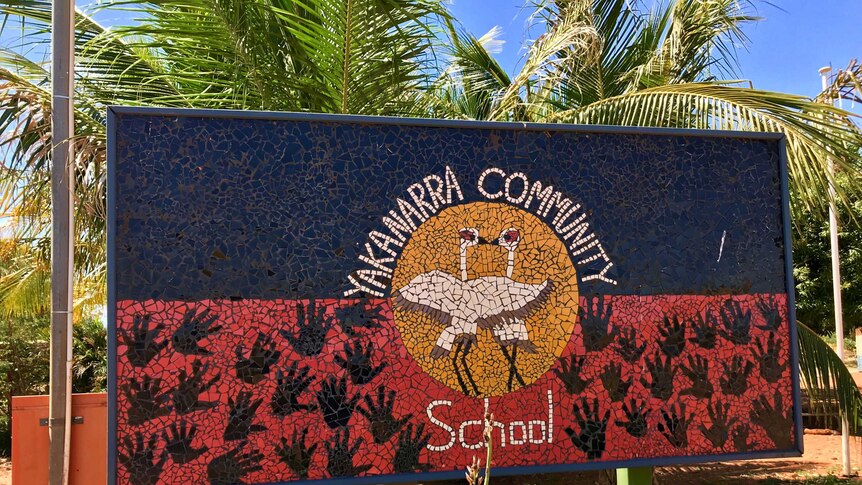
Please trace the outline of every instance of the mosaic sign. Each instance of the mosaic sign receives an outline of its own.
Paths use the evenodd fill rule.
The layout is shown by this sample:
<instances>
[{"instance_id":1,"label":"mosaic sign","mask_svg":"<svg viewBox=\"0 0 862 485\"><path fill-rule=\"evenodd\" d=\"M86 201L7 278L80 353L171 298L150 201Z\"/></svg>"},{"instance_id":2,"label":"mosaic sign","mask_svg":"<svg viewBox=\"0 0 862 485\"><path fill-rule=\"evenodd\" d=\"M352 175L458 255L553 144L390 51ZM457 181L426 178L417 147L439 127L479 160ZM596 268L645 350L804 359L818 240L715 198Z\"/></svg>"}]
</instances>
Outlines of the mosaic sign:
<instances>
[{"instance_id":1,"label":"mosaic sign","mask_svg":"<svg viewBox=\"0 0 862 485\"><path fill-rule=\"evenodd\" d=\"M109 249L111 344L110 475L121 484L259 484L340 478L355 483L461 478L474 455L483 456L482 416L493 412L494 474L514 474L799 455L801 443L783 138L771 135L445 122L308 115L111 108L110 115Z\"/></svg>"}]
</instances>

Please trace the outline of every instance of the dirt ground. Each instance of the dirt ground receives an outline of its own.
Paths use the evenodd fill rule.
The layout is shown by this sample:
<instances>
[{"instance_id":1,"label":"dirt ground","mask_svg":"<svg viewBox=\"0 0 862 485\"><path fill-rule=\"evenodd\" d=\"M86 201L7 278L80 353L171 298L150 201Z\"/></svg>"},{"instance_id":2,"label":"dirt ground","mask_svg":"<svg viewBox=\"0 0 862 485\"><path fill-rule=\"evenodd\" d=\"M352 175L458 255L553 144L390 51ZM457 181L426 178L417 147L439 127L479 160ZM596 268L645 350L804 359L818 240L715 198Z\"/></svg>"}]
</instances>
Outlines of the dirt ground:
<instances>
[{"instance_id":1,"label":"dirt ground","mask_svg":"<svg viewBox=\"0 0 862 485\"><path fill-rule=\"evenodd\" d=\"M684 467L662 468L657 471L655 482L661 484L713 484L717 483L736 485L789 483L834 484L862 484L862 480L833 480L828 476L840 474L840 436L812 434L806 433L804 437L805 452L803 457L750 461L717 463ZM610 472L593 472L580 474L562 474L509 477L500 477L491 481L495 485L559 485L575 483L603 485L613 483ZM858 472L862 466L862 444L858 438L851 438L851 459L854 470ZM11 485L11 465L8 460L0 458L0 485ZM465 481L436 482L440 485L456 484L463 485Z\"/></svg>"}]
</instances>

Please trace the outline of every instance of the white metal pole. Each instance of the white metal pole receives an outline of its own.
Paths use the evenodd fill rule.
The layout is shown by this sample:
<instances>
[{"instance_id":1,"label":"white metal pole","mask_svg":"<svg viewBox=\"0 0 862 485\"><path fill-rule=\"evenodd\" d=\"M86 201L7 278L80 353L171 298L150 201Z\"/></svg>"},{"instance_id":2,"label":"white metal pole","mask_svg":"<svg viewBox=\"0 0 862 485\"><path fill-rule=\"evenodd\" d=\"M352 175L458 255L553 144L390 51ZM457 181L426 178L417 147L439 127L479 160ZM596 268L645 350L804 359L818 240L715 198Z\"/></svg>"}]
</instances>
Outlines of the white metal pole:
<instances>
[{"instance_id":1,"label":"white metal pole","mask_svg":"<svg viewBox=\"0 0 862 485\"><path fill-rule=\"evenodd\" d=\"M52 104L51 108L52 150L51 154L52 204L51 331L49 423L49 485L67 485L69 472L71 425L71 388L74 221L74 147L71 140L74 130L73 92L74 88L74 0L53 0L52 17Z\"/></svg>"},{"instance_id":2,"label":"white metal pole","mask_svg":"<svg viewBox=\"0 0 862 485\"><path fill-rule=\"evenodd\" d=\"M836 352L842 363L845 359L844 344L843 314L842 307L839 245L838 234L838 223L835 202L835 187L830 179L829 188L829 197L830 248L832 267L833 291L836 337ZM851 474L849 436L849 426L848 417L842 414L842 436L841 440L842 446L842 469L845 476ZM831 67L824 67L820 69L822 91L825 92L828 88L828 76L831 71ZM832 158L828 156L827 161L830 178L834 180L834 164ZM834 104L831 94L827 94L827 103Z\"/></svg>"}]
</instances>

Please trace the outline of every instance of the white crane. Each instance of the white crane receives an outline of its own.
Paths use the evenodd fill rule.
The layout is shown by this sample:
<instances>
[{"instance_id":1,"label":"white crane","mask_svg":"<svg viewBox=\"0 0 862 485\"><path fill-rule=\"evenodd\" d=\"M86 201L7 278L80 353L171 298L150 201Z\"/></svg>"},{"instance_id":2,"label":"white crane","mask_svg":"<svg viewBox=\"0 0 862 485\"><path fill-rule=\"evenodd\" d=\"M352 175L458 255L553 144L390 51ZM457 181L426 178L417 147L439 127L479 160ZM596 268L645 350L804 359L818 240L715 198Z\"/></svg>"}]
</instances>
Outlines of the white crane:
<instances>
[{"instance_id":1,"label":"white crane","mask_svg":"<svg viewBox=\"0 0 862 485\"><path fill-rule=\"evenodd\" d=\"M489 244L501 245L509 250L509 263L506 276L488 276L471 279L467 278L467 248L481 243L488 244L475 228L463 228L458 231L460 254L461 279L439 270L434 270L418 275L403 287L393 292L392 297L395 305L407 310L424 312L446 326L431 353L434 359L449 355L455 342L476 342L477 325L491 329L501 346L506 342L535 350L535 345L529 342L524 320L531 312L545 304L552 288L552 281L548 280L538 284L530 284L513 281L511 277L514 263L514 253L520 238L520 233L515 229L506 229L498 240Z\"/></svg>"},{"instance_id":2,"label":"white crane","mask_svg":"<svg viewBox=\"0 0 862 485\"><path fill-rule=\"evenodd\" d=\"M539 292L537 297L531 303L529 307L520 312L513 312L509 314L496 316L477 322L480 328L491 330L495 340L501 345L519 347L530 354L536 352L536 345L530 342L524 318L528 314L536 307L544 303L552 287L551 280L547 280L538 287L517 282L512 279L516 249L520 241L520 231L514 228L509 228L502 231L496 241L489 243L504 247L508 251L506 274L505 278L493 277L492 285L505 287L520 292L525 290L529 292L537 288Z\"/></svg>"}]
</instances>

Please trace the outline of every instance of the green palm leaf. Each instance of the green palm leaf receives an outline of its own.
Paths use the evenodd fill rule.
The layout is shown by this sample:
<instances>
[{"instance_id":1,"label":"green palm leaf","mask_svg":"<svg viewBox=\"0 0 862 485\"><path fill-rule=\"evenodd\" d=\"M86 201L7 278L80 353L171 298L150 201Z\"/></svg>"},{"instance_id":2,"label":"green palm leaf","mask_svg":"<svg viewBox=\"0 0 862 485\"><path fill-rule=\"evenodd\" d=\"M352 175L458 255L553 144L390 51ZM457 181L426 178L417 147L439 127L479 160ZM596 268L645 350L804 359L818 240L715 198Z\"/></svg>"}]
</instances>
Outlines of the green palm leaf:
<instances>
[{"instance_id":1,"label":"green palm leaf","mask_svg":"<svg viewBox=\"0 0 862 485\"><path fill-rule=\"evenodd\" d=\"M851 432L855 435L862 434L862 396L845 364L840 360L835 352L825 341L806 325L798 322L800 376L803 387L812 400L812 405L819 406L830 403L837 403L842 415L850 417L848 421Z\"/></svg>"}]
</instances>

